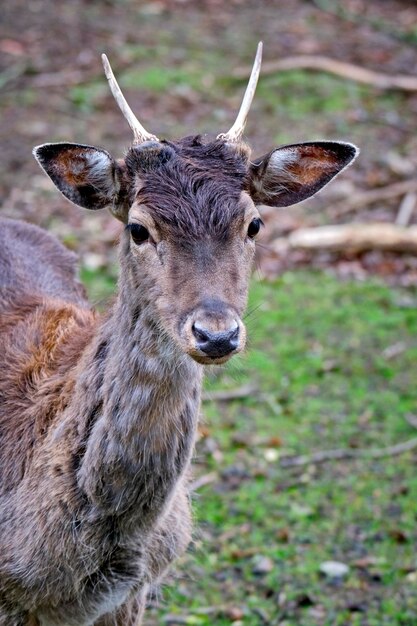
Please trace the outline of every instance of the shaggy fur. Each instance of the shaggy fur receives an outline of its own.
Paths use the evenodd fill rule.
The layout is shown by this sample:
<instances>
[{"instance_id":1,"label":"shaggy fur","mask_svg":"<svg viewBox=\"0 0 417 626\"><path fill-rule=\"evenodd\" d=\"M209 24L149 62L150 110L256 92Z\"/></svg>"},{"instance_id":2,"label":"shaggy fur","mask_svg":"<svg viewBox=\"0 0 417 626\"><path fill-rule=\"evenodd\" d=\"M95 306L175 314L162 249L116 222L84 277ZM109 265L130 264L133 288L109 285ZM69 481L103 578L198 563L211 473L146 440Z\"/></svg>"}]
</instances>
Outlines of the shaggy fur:
<instances>
[{"instance_id":1,"label":"shaggy fur","mask_svg":"<svg viewBox=\"0 0 417 626\"><path fill-rule=\"evenodd\" d=\"M256 197L262 195L262 175L268 179L268 198L277 163L280 167L279 186L283 186L286 156L250 166L248 148L191 137L177 143L151 142L130 149L124 161L115 161L105 150L70 144L49 144L36 149L37 159L64 195L85 208L108 207L119 220L147 228L150 238L135 244L130 227L125 229L120 240L120 276L116 301L103 318L90 309L76 276L74 256L49 235L32 226L8 220L0 220L0 511L0 626L139 626L149 586L159 581L170 563L185 549L190 537L190 512L186 485L198 418L203 363L212 362L196 345L194 322L213 333L239 328L239 345L235 352L244 348L245 334L242 320L255 244L247 232L250 222L260 217L248 193L256 186ZM318 189L312 178L327 182L328 160L333 158L336 173L352 159L352 151L321 144L314 153L314 174L306 177L309 191ZM296 155L303 151L295 147L288 162L294 183ZM325 170L316 164L325 153Z\"/></svg>"},{"instance_id":2,"label":"shaggy fur","mask_svg":"<svg viewBox=\"0 0 417 626\"><path fill-rule=\"evenodd\" d=\"M43 289L39 288L44 262L44 244L62 251L63 278L70 271L65 262L71 257L51 236L45 234L32 260L31 281L27 279L15 295L10 290L0 323L0 431L1 435L0 484L0 626L112 624L132 626L138 622L147 585L158 580L169 563L186 547L190 536L190 516L185 484L198 413L200 369L191 359L185 360L177 347L155 331L154 312L140 296L131 299L131 286L123 283L112 314L101 321L88 307L70 302L79 298L77 287L62 291L62 299L51 297L52 283ZM5 238L18 227L14 221L0 220L1 230ZM22 238L38 234L38 229L20 223ZM1 278L6 261L1 257ZM37 288L37 294L30 294L33 283Z\"/></svg>"}]
</instances>

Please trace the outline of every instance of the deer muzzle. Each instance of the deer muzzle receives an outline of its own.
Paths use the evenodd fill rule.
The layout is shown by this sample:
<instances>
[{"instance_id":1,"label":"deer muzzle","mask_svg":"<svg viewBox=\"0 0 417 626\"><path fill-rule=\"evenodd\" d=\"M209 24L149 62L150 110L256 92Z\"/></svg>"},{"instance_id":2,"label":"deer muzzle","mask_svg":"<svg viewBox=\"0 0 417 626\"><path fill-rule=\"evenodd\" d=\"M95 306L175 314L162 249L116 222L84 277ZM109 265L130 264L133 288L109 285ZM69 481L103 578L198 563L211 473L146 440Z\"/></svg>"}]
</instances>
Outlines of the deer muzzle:
<instances>
[{"instance_id":1,"label":"deer muzzle","mask_svg":"<svg viewBox=\"0 0 417 626\"><path fill-rule=\"evenodd\" d=\"M187 353L201 364L218 364L226 362L231 356L241 351L245 345L246 333L245 328L238 314L222 302L210 301L199 307L188 316L184 324L182 334L187 344Z\"/></svg>"}]
</instances>

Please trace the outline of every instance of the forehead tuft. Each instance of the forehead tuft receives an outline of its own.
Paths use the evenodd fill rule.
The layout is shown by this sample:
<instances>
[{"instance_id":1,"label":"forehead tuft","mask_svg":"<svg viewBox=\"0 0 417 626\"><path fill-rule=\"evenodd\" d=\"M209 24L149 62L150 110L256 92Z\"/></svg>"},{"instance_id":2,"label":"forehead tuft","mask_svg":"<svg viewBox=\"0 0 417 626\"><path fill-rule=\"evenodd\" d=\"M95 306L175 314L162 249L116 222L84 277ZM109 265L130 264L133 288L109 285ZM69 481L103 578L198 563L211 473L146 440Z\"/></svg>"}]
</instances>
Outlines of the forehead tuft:
<instances>
[{"instance_id":1,"label":"forehead tuft","mask_svg":"<svg viewBox=\"0 0 417 626\"><path fill-rule=\"evenodd\" d=\"M185 138L175 143L163 142L149 146L149 150L140 146L131 148L126 157L126 165L130 176L141 184L135 185L132 179L132 188L139 189L134 200L144 204L157 222L161 222L181 235L199 237L208 232L213 235L227 236L230 225L244 213L239 198L244 187L250 153L245 144L230 145L218 140L205 143L199 135Z\"/></svg>"}]
</instances>

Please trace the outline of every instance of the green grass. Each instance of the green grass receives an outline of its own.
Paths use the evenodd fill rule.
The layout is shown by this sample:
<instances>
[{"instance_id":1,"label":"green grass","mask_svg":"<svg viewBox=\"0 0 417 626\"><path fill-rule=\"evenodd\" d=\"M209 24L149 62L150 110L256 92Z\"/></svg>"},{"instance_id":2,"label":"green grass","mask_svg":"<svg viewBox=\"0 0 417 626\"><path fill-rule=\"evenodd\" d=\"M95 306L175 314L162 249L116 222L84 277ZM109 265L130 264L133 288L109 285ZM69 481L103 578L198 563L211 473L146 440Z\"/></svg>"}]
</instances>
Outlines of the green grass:
<instances>
[{"instance_id":1,"label":"green grass","mask_svg":"<svg viewBox=\"0 0 417 626\"><path fill-rule=\"evenodd\" d=\"M301 137L309 136L312 132L312 138L329 123L332 132L352 137L352 124L347 120L357 117L358 112L361 112L362 119L367 120L368 125L380 125L393 112L403 108L404 99L402 94L390 92L378 93L371 87L324 73L301 70L293 70L266 76L260 81L257 90L257 101L262 109L264 118L274 120L276 127L276 140L282 142L294 140L294 128ZM358 142L363 137L358 133Z\"/></svg>"},{"instance_id":2,"label":"green grass","mask_svg":"<svg viewBox=\"0 0 417 626\"><path fill-rule=\"evenodd\" d=\"M108 304L115 292L116 274L116 268L101 268L94 270L81 266L80 277L87 290L90 301L99 309L101 309Z\"/></svg>"},{"instance_id":3,"label":"green grass","mask_svg":"<svg viewBox=\"0 0 417 626\"><path fill-rule=\"evenodd\" d=\"M194 475L216 474L213 482L201 488L195 498L196 538L193 548L180 562L176 578L164 588L158 608L149 609L146 624L160 624L177 613L181 624L254 626L265 624L288 626L413 626L417 618L417 505L417 455L412 453L375 460L341 461L291 470L279 468L279 457L284 454L308 454L317 450L345 447L366 448L387 446L417 435L404 416L417 411L416 365L417 349L417 292L389 288L372 281L360 283L342 282L322 273L288 273L274 283L253 282L247 318L249 344L246 354L219 370L207 373L207 391L254 383L258 390L242 401L204 403L204 432L197 446ZM324 560L339 560L351 567L346 578L333 582L323 578L318 569ZM271 571L260 574L253 571L261 556L270 558ZM388 347L399 345L397 356L387 357Z\"/></svg>"},{"instance_id":4,"label":"green grass","mask_svg":"<svg viewBox=\"0 0 417 626\"><path fill-rule=\"evenodd\" d=\"M141 89L160 93L161 92L165 93L171 91L180 85L184 85L188 88L192 87L197 89L202 85L198 71L193 72L186 68L165 67L150 67L146 69L133 69L125 72L121 80L121 84L123 88Z\"/></svg>"}]
</instances>

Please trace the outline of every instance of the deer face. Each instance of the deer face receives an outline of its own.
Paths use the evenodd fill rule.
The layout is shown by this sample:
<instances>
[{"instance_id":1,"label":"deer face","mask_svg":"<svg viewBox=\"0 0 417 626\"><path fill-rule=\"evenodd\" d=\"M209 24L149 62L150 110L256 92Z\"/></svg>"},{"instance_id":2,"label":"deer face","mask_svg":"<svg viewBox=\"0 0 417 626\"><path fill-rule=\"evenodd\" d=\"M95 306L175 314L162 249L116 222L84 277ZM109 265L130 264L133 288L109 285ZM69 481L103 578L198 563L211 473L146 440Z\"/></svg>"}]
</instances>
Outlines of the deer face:
<instances>
[{"instance_id":1,"label":"deer face","mask_svg":"<svg viewBox=\"0 0 417 626\"><path fill-rule=\"evenodd\" d=\"M245 331L241 318L246 302L249 277L255 246L255 238L261 226L260 216L248 193L244 190L248 154L246 150L226 146L222 141L203 143L200 137L191 137L174 144L145 144L128 152L125 161L126 174L135 193L127 213L127 244L132 261L132 271L145 270L153 284L152 293L153 303L158 307L158 318L170 334L181 345L182 349L200 363L221 363L243 348L245 343Z\"/></svg>"},{"instance_id":2,"label":"deer face","mask_svg":"<svg viewBox=\"0 0 417 626\"><path fill-rule=\"evenodd\" d=\"M320 142L297 144L277 148L252 161L249 148L239 140L243 131L241 111L232 130L212 142L193 135L176 142L160 141L143 129L120 94L111 71L105 64L111 88L134 132L135 142L123 160L116 161L105 150L78 144L46 144L34 149L35 157L64 196L79 206L89 209L108 208L113 215L126 225L122 241L122 269L134 294L140 294L141 301L154 308L156 321L187 354L201 364L222 363L244 348L246 333L241 317L245 307L256 236L262 224L257 206L264 204L279 207L287 206L303 200L317 192L354 159L358 150L353 145L340 142Z\"/></svg>"}]
</instances>

